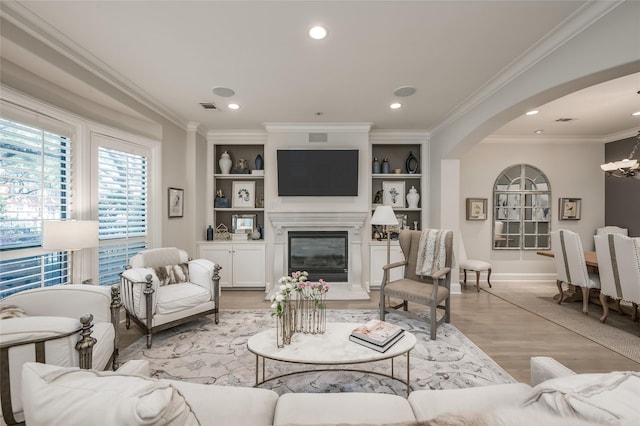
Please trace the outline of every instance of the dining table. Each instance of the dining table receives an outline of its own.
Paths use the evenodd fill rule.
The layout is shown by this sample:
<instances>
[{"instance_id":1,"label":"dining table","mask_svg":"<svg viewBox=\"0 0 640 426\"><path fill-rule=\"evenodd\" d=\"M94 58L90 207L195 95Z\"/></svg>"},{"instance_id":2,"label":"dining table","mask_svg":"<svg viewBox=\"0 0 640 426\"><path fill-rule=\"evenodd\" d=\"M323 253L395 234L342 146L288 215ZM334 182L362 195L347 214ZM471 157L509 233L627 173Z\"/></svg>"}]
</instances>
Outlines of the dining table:
<instances>
[{"instance_id":1,"label":"dining table","mask_svg":"<svg viewBox=\"0 0 640 426\"><path fill-rule=\"evenodd\" d=\"M588 267L592 268L594 273L598 273L598 264L597 255L595 251L584 251L585 262ZM553 250L536 251L538 255L555 258Z\"/></svg>"}]
</instances>

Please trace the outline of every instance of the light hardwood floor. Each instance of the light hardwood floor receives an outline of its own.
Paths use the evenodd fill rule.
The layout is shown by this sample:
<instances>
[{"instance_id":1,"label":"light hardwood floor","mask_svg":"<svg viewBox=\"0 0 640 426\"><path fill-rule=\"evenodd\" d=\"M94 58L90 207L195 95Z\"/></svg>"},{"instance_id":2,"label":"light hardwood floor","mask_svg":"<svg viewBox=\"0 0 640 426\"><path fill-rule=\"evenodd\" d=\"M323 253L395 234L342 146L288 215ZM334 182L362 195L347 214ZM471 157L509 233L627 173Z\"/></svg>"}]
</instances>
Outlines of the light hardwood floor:
<instances>
[{"instance_id":1,"label":"light hardwood floor","mask_svg":"<svg viewBox=\"0 0 640 426\"><path fill-rule=\"evenodd\" d=\"M640 364L575 333L516 306L484 291L477 293L472 285L459 294L451 296L452 323L488 355L517 380L529 383L530 373L529 361L531 356L551 356L578 373L597 372L605 372L617 370L640 370ZM221 295L221 309L269 309L270 303L264 300L266 293L259 291L226 290ZM377 309L379 297L378 291L371 291L371 301L327 301L328 309ZM143 335L134 325L127 331L121 322L121 349Z\"/></svg>"}]
</instances>

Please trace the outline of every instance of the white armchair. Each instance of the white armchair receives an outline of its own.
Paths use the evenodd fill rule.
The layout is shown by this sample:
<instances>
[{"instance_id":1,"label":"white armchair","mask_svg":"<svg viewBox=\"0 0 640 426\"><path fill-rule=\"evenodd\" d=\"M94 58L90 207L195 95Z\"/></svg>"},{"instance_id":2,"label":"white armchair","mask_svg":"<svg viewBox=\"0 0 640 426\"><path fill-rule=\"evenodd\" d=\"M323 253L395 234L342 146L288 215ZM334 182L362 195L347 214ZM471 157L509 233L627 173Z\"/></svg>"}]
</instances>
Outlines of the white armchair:
<instances>
[{"instance_id":1,"label":"white armchair","mask_svg":"<svg viewBox=\"0 0 640 426\"><path fill-rule=\"evenodd\" d=\"M21 374L23 363L35 361L59 366L101 369L117 368L118 344L118 328L120 303L118 285L111 288L91 285L72 284L47 287L24 291L7 297L0 302L0 309L3 313L3 318L0 322L0 380L2 420L10 425L23 423L23 404L21 394Z\"/></svg>"},{"instance_id":2,"label":"white armchair","mask_svg":"<svg viewBox=\"0 0 640 426\"><path fill-rule=\"evenodd\" d=\"M151 347L153 333L166 329L191 320L197 317L214 314L216 325L219 320L220 266L206 259L189 260L188 254L183 250L173 247L144 250L130 259L129 269L121 274L121 288L122 300L126 313L126 327L130 328L131 319L147 333L147 348Z\"/></svg>"}]
</instances>

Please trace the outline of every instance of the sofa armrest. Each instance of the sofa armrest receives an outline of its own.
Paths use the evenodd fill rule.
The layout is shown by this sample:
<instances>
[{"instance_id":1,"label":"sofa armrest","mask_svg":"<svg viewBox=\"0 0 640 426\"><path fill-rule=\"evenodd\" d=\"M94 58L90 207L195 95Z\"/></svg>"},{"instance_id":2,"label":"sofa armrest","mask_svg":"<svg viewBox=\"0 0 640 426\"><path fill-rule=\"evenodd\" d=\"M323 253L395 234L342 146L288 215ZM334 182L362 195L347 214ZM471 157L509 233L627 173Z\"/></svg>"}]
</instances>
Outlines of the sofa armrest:
<instances>
[{"instance_id":1,"label":"sofa armrest","mask_svg":"<svg viewBox=\"0 0 640 426\"><path fill-rule=\"evenodd\" d=\"M147 319L147 292L151 291L151 315L155 314L157 299L157 290L159 286L159 282L151 268L129 268L120 274L120 296L122 304L129 313L140 319Z\"/></svg>"},{"instance_id":2,"label":"sofa armrest","mask_svg":"<svg viewBox=\"0 0 640 426\"><path fill-rule=\"evenodd\" d=\"M537 356L539 357L532 357L530 361L531 377L531 386L536 386L541 383L552 378L575 375L576 373L553 358L549 357Z\"/></svg>"}]
</instances>

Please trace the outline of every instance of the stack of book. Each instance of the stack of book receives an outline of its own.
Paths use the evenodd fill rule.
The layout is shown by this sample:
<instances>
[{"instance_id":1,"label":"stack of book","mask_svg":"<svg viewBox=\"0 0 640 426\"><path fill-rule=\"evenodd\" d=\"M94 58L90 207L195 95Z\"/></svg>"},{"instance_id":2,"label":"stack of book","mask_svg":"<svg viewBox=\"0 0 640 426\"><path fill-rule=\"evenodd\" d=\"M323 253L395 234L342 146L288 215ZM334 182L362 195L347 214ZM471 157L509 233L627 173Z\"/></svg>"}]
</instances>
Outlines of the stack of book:
<instances>
[{"instance_id":1,"label":"stack of book","mask_svg":"<svg viewBox=\"0 0 640 426\"><path fill-rule=\"evenodd\" d=\"M404 336L404 330L398 326L393 324L378 320L371 320L353 330L349 338L352 341L380 352L385 352Z\"/></svg>"}]
</instances>

